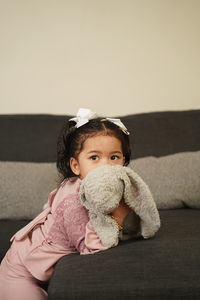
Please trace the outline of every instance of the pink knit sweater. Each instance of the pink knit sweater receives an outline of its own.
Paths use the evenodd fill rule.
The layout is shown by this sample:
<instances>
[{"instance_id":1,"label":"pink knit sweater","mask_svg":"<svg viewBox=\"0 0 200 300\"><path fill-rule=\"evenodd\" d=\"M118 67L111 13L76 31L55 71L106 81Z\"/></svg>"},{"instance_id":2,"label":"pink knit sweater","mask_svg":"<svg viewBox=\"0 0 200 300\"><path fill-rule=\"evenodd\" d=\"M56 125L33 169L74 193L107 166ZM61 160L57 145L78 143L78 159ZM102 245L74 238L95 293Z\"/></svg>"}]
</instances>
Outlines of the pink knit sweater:
<instances>
[{"instance_id":1,"label":"pink knit sweater","mask_svg":"<svg viewBox=\"0 0 200 300\"><path fill-rule=\"evenodd\" d=\"M58 189L54 190L49 196L48 202L44 211L31 222L15 234L12 238L13 243L11 249L17 249L18 254L23 264L32 275L34 277L42 281L47 281L52 274L55 263L63 256L72 253L78 252L81 254L86 254L93 253L108 249L102 245L89 220L87 211L81 204L79 200L79 192L81 180L77 178L74 178L69 180L65 180Z\"/></svg>"}]
</instances>

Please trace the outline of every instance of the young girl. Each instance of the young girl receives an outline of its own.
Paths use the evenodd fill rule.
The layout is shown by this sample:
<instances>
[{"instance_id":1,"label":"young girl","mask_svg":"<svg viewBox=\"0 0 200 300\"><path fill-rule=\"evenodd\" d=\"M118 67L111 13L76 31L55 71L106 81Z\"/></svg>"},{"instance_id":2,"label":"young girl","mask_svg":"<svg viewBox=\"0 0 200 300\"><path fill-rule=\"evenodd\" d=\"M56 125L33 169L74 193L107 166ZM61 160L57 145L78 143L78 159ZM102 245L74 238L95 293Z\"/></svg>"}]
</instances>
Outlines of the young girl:
<instances>
[{"instance_id":1,"label":"young girl","mask_svg":"<svg viewBox=\"0 0 200 300\"><path fill-rule=\"evenodd\" d=\"M119 119L104 119L98 118L92 111L85 109L80 109L76 117L69 120L64 126L58 139L57 154L57 166L58 170L62 176L62 182L59 188L50 193L46 207L41 214L14 235L11 240L12 244L6 255L2 261L0 267L0 300L17 300L26 299L28 294L29 300L43 300L47 299L47 292L42 287L50 278L54 269L55 263L63 256L72 253L89 254L108 249L102 245L89 220L87 210L80 204L79 197L79 192L81 181L91 170L103 165L127 165L130 159L129 134L124 126ZM121 226L130 209L123 202L111 213L120 227ZM113 246L117 245L118 240Z\"/></svg>"}]
</instances>

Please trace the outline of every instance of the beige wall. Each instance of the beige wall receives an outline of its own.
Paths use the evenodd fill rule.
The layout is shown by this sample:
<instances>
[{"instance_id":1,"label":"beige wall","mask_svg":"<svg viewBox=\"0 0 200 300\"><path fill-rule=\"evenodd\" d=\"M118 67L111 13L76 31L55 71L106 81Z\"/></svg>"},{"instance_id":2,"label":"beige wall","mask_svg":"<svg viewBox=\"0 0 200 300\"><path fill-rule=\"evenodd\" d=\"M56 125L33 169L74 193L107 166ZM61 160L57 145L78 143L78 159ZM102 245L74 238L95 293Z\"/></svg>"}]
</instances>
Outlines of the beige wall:
<instances>
[{"instance_id":1,"label":"beige wall","mask_svg":"<svg viewBox=\"0 0 200 300\"><path fill-rule=\"evenodd\" d=\"M112 116L151 111L191 109L200 108L200 0L194 0L27 0L0 0L0 113L39 113L74 114L79 107L89 107L101 114Z\"/></svg>"}]
</instances>

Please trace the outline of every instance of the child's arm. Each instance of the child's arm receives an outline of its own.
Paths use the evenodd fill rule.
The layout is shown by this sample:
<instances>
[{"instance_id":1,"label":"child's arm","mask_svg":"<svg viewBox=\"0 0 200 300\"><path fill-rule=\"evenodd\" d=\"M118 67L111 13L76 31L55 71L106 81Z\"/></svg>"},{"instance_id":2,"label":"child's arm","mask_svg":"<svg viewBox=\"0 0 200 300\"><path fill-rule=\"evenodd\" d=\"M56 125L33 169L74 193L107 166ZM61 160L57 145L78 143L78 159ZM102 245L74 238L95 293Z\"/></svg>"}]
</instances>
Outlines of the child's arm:
<instances>
[{"instance_id":1,"label":"child's arm","mask_svg":"<svg viewBox=\"0 0 200 300\"><path fill-rule=\"evenodd\" d=\"M94 253L105 250L109 249L109 247L103 246L100 239L94 230L93 226L92 226L91 222L88 222L86 226L86 230L85 239L84 243L86 247L84 247L80 254L85 254ZM112 246L117 246L118 242L118 239L117 239L115 244Z\"/></svg>"},{"instance_id":2,"label":"child's arm","mask_svg":"<svg viewBox=\"0 0 200 300\"><path fill-rule=\"evenodd\" d=\"M129 213L131 210L123 200L122 200L119 205L111 214L115 219L120 226L122 226L123 222L125 218Z\"/></svg>"}]
</instances>

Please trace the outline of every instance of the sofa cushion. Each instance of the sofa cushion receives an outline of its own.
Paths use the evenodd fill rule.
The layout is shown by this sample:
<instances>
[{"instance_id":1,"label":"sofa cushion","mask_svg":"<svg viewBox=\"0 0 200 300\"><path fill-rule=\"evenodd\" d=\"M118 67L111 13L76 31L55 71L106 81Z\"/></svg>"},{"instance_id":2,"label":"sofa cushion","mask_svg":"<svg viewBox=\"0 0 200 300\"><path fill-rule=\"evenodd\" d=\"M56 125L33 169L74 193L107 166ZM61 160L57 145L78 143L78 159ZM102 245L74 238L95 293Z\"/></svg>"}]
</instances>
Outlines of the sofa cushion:
<instances>
[{"instance_id":1,"label":"sofa cushion","mask_svg":"<svg viewBox=\"0 0 200 300\"><path fill-rule=\"evenodd\" d=\"M158 157L184 151L198 151L200 148L200 132L199 128L200 120L200 110L190 110L186 111L169 111L138 114L131 114L127 116L119 116L130 132L130 138L132 153L132 158L144 157L153 155ZM67 109L66 114L62 115L0 115L0 138L1 142L0 157L0 161L17 161L40 162L56 162L56 143L59 132L64 122L72 116L67 116Z\"/></svg>"},{"instance_id":2,"label":"sofa cushion","mask_svg":"<svg viewBox=\"0 0 200 300\"><path fill-rule=\"evenodd\" d=\"M37 114L33 115L26 114L24 115L0 115L0 138L1 142L0 157L0 161L16 161L39 162L56 162L56 147L57 137L64 121L67 116L46 115L41 115Z\"/></svg>"},{"instance_id":3,"label":"sofa cushion","mask_svg":"<svg viewBox=\"0 0 200 300\"><path fill-rule=\"evenodd\" d=\"M158 208L161 209L167 209L180 208L186 206L193 208L200 208L200 151L192 152L179 153L158 158L154 157L149 157L141 158L131 161L129 166L135 170L144 180L148 184L153 195ZM49 193L57 186L59 181L55 163L39 163L17 162L0 162L0 171L2 175L0 181L0 200L1 206L0 215L0 219L32 219L41 211L44 204L47 200Z\"/></svg>"},{"instance_id":4,"label":"sofa cushion","mask_svg":"<svg viewBox=\"0 0 200 300\"><path fill-rule=\"evenodd\" d=\"M179 153L158 158L154 157L149 157L141 158L131 161L129 166L135 170L143 179L148 185L154 197L154 199L157 205L158 209L169 209L180 208L186 206L193 208L200 208L200 150L195 152L191 152Z\"/></svg>"},{"instance_id":5,"label":"sofa cushion","mask_svg":"<svg viewBox=\"0 0 200 300\"><path fill-rule=\"evenodd\" d=\"M0 162L0 171L1 175L0 180L0 200L1 206L0 215L0 219L13 219L17 220L22 219L30 219L34 218L37 214L41 212L43 206L47 201L49 193L57 186L58 182L58 177L55 163L39 163L17 162Z\"/></svg>"},{"instance_id":6,"label":"sofa cushion","mask_svg":"<svg viewBox=\"0 0 200 300\"><path fill-rule=\"evenodd\" d=\"M10 239L15 233L16 232L26 225L29 222L26 220L0 220L0 261L1 261L9 247L10 247Z\"/></svg>"},{"instance_id":7,"label":"sofa cushion","mask_svg":"<svg viewBox=\"0 0 200 300\"><path fill-rule=\"evenodd\" d=\"M110 300L119 300L123 299L130 300L134 299L141 300L176 300L180 299L185 300L189 300L200 299L200 262L199 258L200 248L200 211L189 209L178 209L176 210L165 210L160 212L162 225L160 229L153 239L121 242L119 246L91 255L83 255L73 254L65 256L57 263L54 273L49 286L49 300L81 299Z\"/></svg>"}]
</instances>

